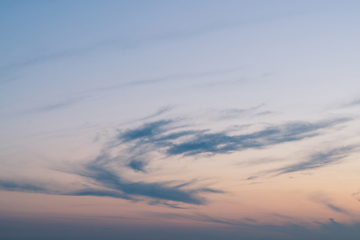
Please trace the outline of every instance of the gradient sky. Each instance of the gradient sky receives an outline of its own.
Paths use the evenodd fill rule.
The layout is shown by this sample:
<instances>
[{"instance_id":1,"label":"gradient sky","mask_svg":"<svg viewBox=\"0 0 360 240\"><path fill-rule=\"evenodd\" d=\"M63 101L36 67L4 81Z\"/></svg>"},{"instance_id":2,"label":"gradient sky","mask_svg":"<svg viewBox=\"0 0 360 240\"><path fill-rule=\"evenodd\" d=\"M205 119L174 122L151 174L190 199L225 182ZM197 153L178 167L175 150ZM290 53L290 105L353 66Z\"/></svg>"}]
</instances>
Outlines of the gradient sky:
<instances>
[{"instance_id":1,"label":"gradient sky","mask_svg":"<svg viewBox=\"0 0 360 240\"><path fill-rule=\"evenodd\" d=\"M282 1L273 0L237 1L80 1L19 1L1 0L0 8L0 239L176 239L250 239L357 239L360 235L360 46L360 2L348 0Z\"/></svg>"}]
</instances>

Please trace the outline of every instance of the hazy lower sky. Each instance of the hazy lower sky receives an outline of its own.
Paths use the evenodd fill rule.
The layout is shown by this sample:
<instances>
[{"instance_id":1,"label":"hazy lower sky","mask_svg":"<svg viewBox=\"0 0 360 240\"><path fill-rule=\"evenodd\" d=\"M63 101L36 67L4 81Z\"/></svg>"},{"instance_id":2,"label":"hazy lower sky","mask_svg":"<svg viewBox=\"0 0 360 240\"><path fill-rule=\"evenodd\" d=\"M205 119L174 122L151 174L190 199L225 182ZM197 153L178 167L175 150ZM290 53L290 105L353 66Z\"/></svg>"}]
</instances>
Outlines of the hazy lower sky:
<instances>
[{"instance_id":1,"label":"hazy lower sky","mask_svg":"<svg viewBox=\"0 0 360 240\"><path fill-rule=\"evenodd\" d=\"M91 239L162 240L309 239L359 239L360 229L360 1L279 1L275 0L233 1L84 1L20 1L1 0L0 8L0 239Z\"/></svg>"}]
</instances>

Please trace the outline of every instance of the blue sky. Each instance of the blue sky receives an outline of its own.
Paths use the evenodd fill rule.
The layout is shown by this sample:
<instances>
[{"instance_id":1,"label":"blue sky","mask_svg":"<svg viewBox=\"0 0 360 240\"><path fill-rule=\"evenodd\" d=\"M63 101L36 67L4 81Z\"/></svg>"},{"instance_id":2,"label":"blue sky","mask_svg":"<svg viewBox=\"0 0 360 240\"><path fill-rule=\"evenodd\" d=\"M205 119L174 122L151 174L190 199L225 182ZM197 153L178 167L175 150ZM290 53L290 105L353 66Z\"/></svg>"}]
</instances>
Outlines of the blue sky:
<instances>
[{"instance_id":1,"label":"blue sky","mask_svg":"<svg viewBox=\"0 0 360 240\"><path fill-rule=\"evenodd\" d=\"M182 239L302 239L306 238L319 239L355 239L358 235L360 194L359 175L359 127L360 87L359 74L360 54L359 3L355 1L256 1L0 1L0 197L0 235L6 239L46 239L50 238L87 239L118 239L122 232L127 239L168 239L177 236Z\"/></svg>"}]
</instances>

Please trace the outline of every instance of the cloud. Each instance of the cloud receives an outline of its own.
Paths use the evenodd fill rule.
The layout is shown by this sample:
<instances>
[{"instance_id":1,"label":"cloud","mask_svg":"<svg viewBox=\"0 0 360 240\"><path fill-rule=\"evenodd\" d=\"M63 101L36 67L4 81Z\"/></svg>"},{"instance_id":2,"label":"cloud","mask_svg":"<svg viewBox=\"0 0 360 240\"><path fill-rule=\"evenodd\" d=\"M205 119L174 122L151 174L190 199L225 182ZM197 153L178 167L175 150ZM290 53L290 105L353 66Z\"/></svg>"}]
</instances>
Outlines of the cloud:
<instances>
[{"instance_id":1,"label":"cloud","mask_svg":"<svg viewBox=\"0 0 360 240\"><path fill-rule=\"evenodd\" d=\"M48 105L37 109L37 112L45 112L52 111L65 108L69 106L73 105L83 100L85 98L80 98L82 99L71 99L61 102L54 104Z\"/></svg>"},{"instance_id":2,"label":"cloud","mask_svg":"<svg viewBox=\"0 0 360 240\"><path fill-rule=\"evenodd\" d=\"M318 153L311 155L309 160L305 161L282 168L273 171L278 172L277 176L278 175L288 173L308 170L312 169L319 168L335 163L346 157L349 152L355 148L354 146L348 146L346 147L337 148L326 152Z\"/></svg>"},{"instance_id":3,"label":"cloud","mask_svg":"<svg viewBox=\"0 0 360 240\"><path fill-rule=\"evenodd\" d=\"M355 197L357 197L355 196L360 195L360 191L358 192L357 192L353 194L351 195ZM359 198L358 198L357 199L359 202L360 200Z\"/></svg>"},{"instance_id":4,"label":"cloud","mask_svg":"<svg viewBox=\"0 0 360 240\"><path fill-rule=\"evenodd\" d=\"M151 216L156 216L161 218L176 219L185 219L203 222L215 223L228 225L235 226L252 226L248 224L240 222L240 221L231 220L222 218L217 218L209 216L205 214L192 214L194 215L188 214L187 214L167 213L146 213Z\"/></svg>"},{"instance_id":5,"label":"cloud","mask_svg":"<svg viewBox=\"0 0 360 240\"><path fill-rule=\"evenodd\" d=\"M258 178L257 176L251 176L246 179L244 180L254 180Z\"/></svg>"},{"instance_id":6,"label":"cloud","mask_svg":"<svg viewBox=\"0 0 360 240\"><path fill-rule=\"evenodd\" d=\"M245 150L251 148L262 148L277 144L288 142L296 141L320 135L319 130L326 129L338 124L348 121L350 119L336 119L334 120L327 120L313 123L305 122L293 122L272 126L259 131L241 135L231 135L227 132L223 131L221 132L209 133L209 130L181 130L181 127L176 127L176 121L172 120L162 120L154 122L146 123L136 128L127 130L119 134L117 138L120 142L118 142L114 145L132 144L132 148L128 147L128 151L133 153L134 149L142 149L142 153L154 151L161 152L165 152L167 156L178 155L190 156L203 153L218 154L227 154L232 152Z\"/></svg>"},{"instance_id":7,"label":"cloud","mask_svg":"<svg viewBox=\"0 0 360 240\"><path fill-rule=\"evenodd\" d=\"M274 114L277 112L269 111L265 111L261 112L254 114L257 116L261 116Z\"/></svg>"},{"instance_id":8,"label":"cloud","mask_svg":"<svg viewBox=\"0 0 360 240\"><path fill-rule=\"evenodd\" d=\"M145 168L146 164L145 162L137 160L131 160L129 164L127 166L134 170L135 171L146 172L144 168Z\"/></svg>"},{"instance_id":9,"label":"cloud","mask_svg":"<svg viewBox=\"0 0 360 240\"><path fill-rule=\"evenodd\" d=\"M174 74L165 76L146 79L132 81L105 87L97 88L92 90L88 90L91 92L104 91L112 91L125 88L132 87L143 86L157 84L167 82L178 81L183 80L200 78L204 77L213 76L223 75L229 73L234 72L240 69L241 68L232 68L230 69L223 69L211 71L194 73L182 74ZM171 109L171 107L165 107L163 111L158 114L156 112L155 114L148 117L143 118L140 120L146 120L153 117L157 116Z\"/></svg>"},{"instance_id":10,"label":"cloud","mask_svg":"<svg viewBox=\"0 0 360 240\"><path fill-rule=\"evenodd\" d=\"M257 106L245 109L232 108L230 109L225 109L218 112L218 117L217 115L216 120L217 120L235 119L244 116L253 114L253 113L264 105L265 104L262 104Z\"/></svg>"},{"instance_id":11,"label":"cloud","mask_svg":"<svg viewBox=\"0 0 360 240\"><path fill-rule=\"evenodd\" d=\"M338 119L336 120L324 121L316 123L299 122L289 123L282 125L270 127L263 130L243 135L238 135L230 136L224 132L216 133L199 133L195 135L193 139L177 144L171 144L167 150L167 155L176 155L180 154L189 155L194 155L202 153L211 153L215 154L220 153L228 153L236 151L239 151L251 148L260 148L276 144L301 140L305 138L313 137L319 134L316 130L324 129L343 122L347 119Z\"/></svg>"},{"instance_id":12,"label":"cloud","mask_svg":"<svg viewBox=\"0 0 360 240\"><path fill-rule=\"evenodd\" d=\"M324 206L325 206L332 210L336 212L342 213L347 215L350 213L344 209L327 202L323 202Z\"/></svg>"},{"instance_id":13,"label":"cloud","mask_svg":"<svg viewBox=\"0 0 360 240\"><path fill-rule=\"evenodd\" d=\"M165 107L160 108L157 112L141 119L142 120L147 120L161 115L166 112L170 111L173 107L169 106L165 106Z\"/></svg>"},{"instance_id":14,"label":"cloud","mask_svg":"<svg viewBox=\"0 0 360 240\"><path fill-rule=\"evenodd\" d=\"M81 196L107 196L117 198L129 199L133 199L131 196L115 191L89 188L75 191L67 190L69 191L55 191L48 187L42 186L45 184L37 183L31 183L31 180L22 181L6 180L0 180L0 190L11 191L23 192L34 193L41 193L55 195Z\"/></svg>"},{"instance_id":15,"label":"cloud","mask_svg":"<svg viewBox=\"0 0 360 240\"><path fill-rule=\"evenodd\" d=\"M1 190L10 191L26 192L39 193L45 193L49 191L45 188L37 184L25 183L21 181L2 180L0 180L0 188Z\"/></svg>"},{"instance_id":16,"label":"cloud","mask_svg":"<svg viewBox=\"0 0 360 240\"><path fill-rule=\"evenodd\" d=\"M171 201L180 202L196 205L204 205L206 202L206 200L197 194L201 192L206 192L219 193L222 191L217 191L212 189L204 188L195 189L191 190L185 190L180 188L183 186L170 186L166 183L156 182L151 183L141 182L134 182L122 179L116 172L100 163L93 162L85 165L85 171L77 173L80 175L89 178L97 183L103 187L113 190L118 191L123 194L131 196L138 196Z\"/></svg>"},{"instance_id":17,"label":"cloud","mask_svg":"<svg viewBox=\"0 0 360 240\"><path fill-rule=\"evenodd\" d=\"M158 204L164 205L171 208L178 209L188 209L188 208L180 206L177 204L170 203L167 201L156 199L157 200L153 200L149 202L149 205L160 205Z\"/></svg>"},{"instance_id":18,"label":"cloud","mask_svg":"<svg viewBox=\"0 0 360 240\"><path fill-rule=\"evenodd\" d=\"M356 99L352 101L341 105L341 107L350 107L360 105L360 99Z\"/></svg>"},{"instance_id":19,"label":"cloud","mask_svg":"<svg viewBox=\"0 0 360 240\"><path fill-rule=\"evenodd\" d=\"M207 203L206 199L202 194L219 194L225 192L207 187L191 187L196 181L185 182L175 185L171 183L175 181L163 182L148 182L125 179L121 173L129 168L146 174L150 174L145 168L146 164L150 162L152 154L156 153L166 158L176 155L191 156L204 153L217 154L226 154L251 148L262 148L281 143L301 140L305 138L313 137L320 134L318 130L328 128L346 121L348 119L339 119L323 121L314 123L302 122L295 122L272 126L252 133L239 135L231 135L224 131L211 133L207 130L188 130L189 126L179 126L179 121L162 119L158 121L146 123L136 128L128 129L119 133L114 139L104 145L99 155L92 160L83 164L77 169L70 169L65 172L83 177L92 187L87 186L76 190L68 190L61 192L54 192L37 185L25 184L12 185L4 182L2 189L12 191L27 191L42 192L50 194L81 196L96 196L120 198L134 201L143 200L157 200L162 204L171 207L178 207L172 202L196 205L203 205ZM298 166L296 165L278 170L283 173L303 169L319 167L333 161L349 148L342 148L312 158L310 162ZM324 160L330 157L332 161Z\"/></svg>"},{"instance_id":20,"label":"cloud","mask_svg":"<svg viewBox=\"0 0 360 240\"><path fill-rule=\"evenodd\" d=\"M96 181L98 188L86 188L78 190L54 191L49 188L42 187L37 184L6 180L0 180L0 189L7 191L15 191L22 192L41 193L55 195L80 196L89 196L108 197L119 198L129 200L142 200L136 197L145 197L166 201L159 202L164 205L174 208L177 205L167 202L170 201L179 202L196 205L202 205L206 204L206 200L198 195L198 193L205 192L218 193L222 193L222 191L215 190L208 188L202 188L187 190L181 189L181 186L169 186L168 184L156 182L154 183L136 182L126 181L122 179L115 173L102 167L92 165L87 168L89 172L80 174L82 175Z\"/></svg>"},{"instance_id":21,"label":"cloud","mask_svg":"<svg viewBox=\"0 0 360 240\"><path fill-rule=\"evenodd\" d=\"M131 141L143 138L151 138L160 134L166 131L162 128L172 122L171 120L162 120L160 121L145 124L142 126L136 129L128 130L123 133L119 135L119 139L124 141L125 142Z\"/></svg>"},{"instance_id":22,"label":"cloud","mask_svg":"<svg viewBox=\"0 0 360 240\"><path fill-rule=\"evenodd\" d=\"M127 194L122 193L122 192L111 190L94 189L88 188L90 189L82 189L82 190L66 192L59 195L79 196L92 196L105 197L122 198L120 199L134 200L134 198Z\"/></svg>"},{"instance_id":23,"label":"cloud","mask_svg":"<svg viewBox=\"0 0 360 240\"><path fill-rule=\"evenodd\" d=\"M352 214L345 209L332 203L330 199L325 196L324 194L318 193L310 197L310 199L311 201L321 205L335 212L340 213L347 215L351 215Z\"/></svg>"}]
</instances>

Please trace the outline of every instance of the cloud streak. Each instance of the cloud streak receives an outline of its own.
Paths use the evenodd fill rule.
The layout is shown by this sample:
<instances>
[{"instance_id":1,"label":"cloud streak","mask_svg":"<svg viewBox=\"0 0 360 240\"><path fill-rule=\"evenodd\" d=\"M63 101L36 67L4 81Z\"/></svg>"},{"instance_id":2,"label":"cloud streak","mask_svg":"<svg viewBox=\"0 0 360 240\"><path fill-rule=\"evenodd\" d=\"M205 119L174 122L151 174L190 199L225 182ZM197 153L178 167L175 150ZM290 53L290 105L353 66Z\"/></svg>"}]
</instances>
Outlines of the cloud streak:
<instances>
[{"instance_id":1,"label":"cloud streak","mask_svg":"<svg viewBox=\"0 0 360 240\"><path fill-rule=\"evenodd\" d=\"M65 101L54 104L48 105L37 109L37 112L46 112L53 111L65 108L73 105L83 100L84 98L84 97L82 98L74 99L70 99Z\"/></svg>"},{"instance_id":2,"label":"cloud streak","mask_svg":"<svg viewBox=\"0 0 360 240\"><path fill-rule=\"evenodd\" d=\"M17 184L13 182L0 181L1 189L9 191L38 192L62 195L111 197L125 199L133 201L144 200L155 202L174 208L184 208L173 203L179 203L195 205L205 205L207 201L203 194L219 194L225 192L207 187L190 187L197 181L183 182L174 186L173 181L165 182L152 182L138 181L131 179L125 179L121 173L130 169L139 174L149 174L146 168L151 159L151 153L161 154L165 159L174 156L192 156L200 154L227 154L248 149L259 149L282 143L297 141L320 135L319 131L347 121L349 119L339 119L322 121L313 123L305 122L294 122L272 126L259 131L246 134L232 135L224 131L211 133L207 130L190 130L178 125L179 121L162 119L158 121L146 123L138 127L120 132L113 140L105 144L99 155L94 159L83 164L77 169L66 170L66 172L83 177L92 187L85 187L81 189L56 192L42 187L36 184ZM341 148L326 153L314 155L308 162L279 169L280 173L285 173L320 167L338 160L349 148ZM110 154L116 152L117 154Z\"/></svg>"},{"instance_id":3,"label":"cloud streak","mask_svg":"<svg viewBox=\"0 0 360 240\"><path fill-rule=\"evenodd\" d=\"M129 196L144 197L162 200L179 202L196 205L202 205L206 203L206 200L198 195L200 193L222 193L222 191L209 188L199 188L191 190L182 189L189 184L181 184L178 186L171 186L167 183L155 182L151 183L145 182L135 182L121 178L114 169L110 167L111 163L127 162L126 166L137 172L146 173L146 164L142 159L146 159L151 152L157 152L168 157L176 155L191 156L204 153L217 154L226 154L251 148L262 148L277 144L294 141L298 141L307 138L319 135L319 130L328 128L346 121L348 119L341 119L322 121L316 123L300 122L287 123L282 125L268 127L262 130L247 134L239 135L231 135L226 132L209 133L209 130L185 130L181 127L175 125L179 122L172 120L162 120L146 123L136 128L128 129L120 133L104 150L94 161L84 165L84 171L76 173L82 176L92 180L96 182L103 187L123 193ZM121 154L111 158L106 152L114 148L123 149ZM329 153L327 156L338 154L340 150Z\"/></svg>"},{"instance_id":4,"label":"cloud streak","mask_svg":"<svg viewBox=\"0 0 360 240\"><path fill-rule=\"evenodd\" d=\"M21 181L1 180L0 181L0 188L1 190L10 191L24 192L39 193L45 193L49 191L45 188L41 186L38 185L40 184L25 183Z\"/></svg>"},{"instance_id":5,"label":"cloud streak","mask_svg":"<svg viewBox=\"0 0 360 240\"><path fill-rule=\"evenodd\" d=\"M273 145L287 142L298 141L307 138L319 135L318 130L325 129L344 122L349 119L335 119L316 123L300 122L288 123L281 125L269 127L262 130L248 134L238 135L230 135L225 132L210 133L206 130L186 131L181 131L174 133L164 134L174 129L168 126L174 121L164 120L145 124L137 128L125 131L117 137L124 142L136 141L137 147L148 145L153 145L154 150L165 146L165 151L168 156L175 155L182 155L189 156L204 153L219 154L230 153L236 151L240 151L251 148L262 148ZM185 136L191 137L189 139L176 143L173 141Z\"/></svg>"},{"instance_id":6,"label":"cloud streak","mask_svg":"<svg viewBox=\"0 0 360 240\"><path fill-rule=\"evenodd\" d=\"M278 172L278 174L277 175L308 170L319 168L338 162L347 156L349 152L355 148L355 146L346 146L348 147L343 147L330 150L330 151L319 153L314 154L310 156L309 160L305 161L296 164L290 165L273 171Z\"/></svg>"},{"instance_id":7,"label":"cloud streak","mask_svg":"<svg viewBox=\"0 0 360 240\"><path fill-rule=\"evenodd\" d=\"M347 215L351 215L352 214L345 209L339 206L337 206L330 201L325 195L319 193L315 195L313 195L310 199L311 201L321 205L335 212L340 213Z\"/></svg>"},{"instance_id":8,"label":"cloud streak","mask_svg":"<svg viewBox=\"0 0 360 240\"><path fill-rule=\"evenodd\" d=\"M132 196L139 196L172 201L180 202L197 205L202 205L206 203L205 199L198 196L197 193L202 192L209 192L209 190L203 189L188 190L184 190L178 187L174 186L169 186L165 183L155 182L156 183L136 182L126 181L113 171L100 164L94 163L90 163L85 166L85 172L80 174L85 177L87 177L95 181L104 187Z\"/></svg>"}]
</instances>

